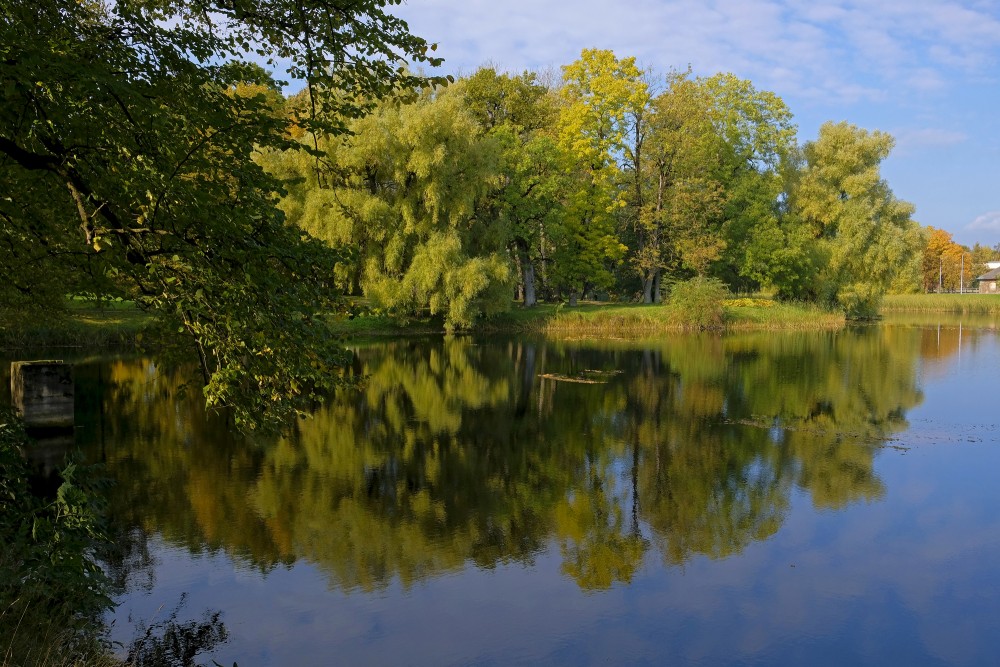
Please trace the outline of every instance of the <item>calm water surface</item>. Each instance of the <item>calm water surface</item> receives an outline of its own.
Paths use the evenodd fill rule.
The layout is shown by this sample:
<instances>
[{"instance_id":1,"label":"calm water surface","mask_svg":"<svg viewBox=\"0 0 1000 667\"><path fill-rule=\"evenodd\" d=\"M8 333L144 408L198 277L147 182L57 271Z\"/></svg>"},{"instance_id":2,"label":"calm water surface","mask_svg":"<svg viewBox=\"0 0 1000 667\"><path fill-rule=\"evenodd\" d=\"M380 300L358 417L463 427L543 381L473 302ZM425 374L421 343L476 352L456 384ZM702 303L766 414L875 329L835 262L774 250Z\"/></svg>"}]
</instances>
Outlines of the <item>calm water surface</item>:
<instances>
[{"instance_id":1,"label":"calm water surface","mask_svg":"<svg viewBox=\"0 0 1000 667\"><path fill-rule=\"evenodd\" d=\"M996 383L1000 354L996 319L894 318L881 325L838 332L684 336L646 342L419 339L357 345L354 372L367 378L362 391L344 391L284 439L250 441L232 436L223 419L205 418L196 398L177 395L186 375L138 358L83 360L77 368L77 443L115 479L110 504L124 555L111 568L127 589L114 615L113 638L125 644L146 626L171 619L222 624L229 639L199 656L201 662L239 665L660 664L987 664L995 661L1000 612L1000 424Z\"/></svg>"}]
</instances>

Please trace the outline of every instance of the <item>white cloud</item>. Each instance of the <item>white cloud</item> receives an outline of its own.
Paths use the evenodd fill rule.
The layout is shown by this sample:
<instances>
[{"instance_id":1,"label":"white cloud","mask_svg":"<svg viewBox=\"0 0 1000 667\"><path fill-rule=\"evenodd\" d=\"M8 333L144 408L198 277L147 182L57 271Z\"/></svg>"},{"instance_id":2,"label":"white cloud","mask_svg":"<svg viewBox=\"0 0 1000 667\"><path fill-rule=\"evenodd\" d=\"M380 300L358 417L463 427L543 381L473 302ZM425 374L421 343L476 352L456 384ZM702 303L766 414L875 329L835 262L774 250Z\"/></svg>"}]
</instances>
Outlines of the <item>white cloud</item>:
<instances>
[{"instance_id":1,"label":"white cloud","mask_svg":"<svg viewBox=\"0 0 1000 667\"><path fill-rule=\"evenodd\" d=\"M965 133L952 130L933 128L922 128L920 129L909 129L899 130L893 133L896 140L896 150L898 154L911 154L922 150L952 147L967 141L968 137Z\"/></svg>"},{"instance_id":2,"label":"white cloud","mask_svg":"<svg viewBox=\"0 0 1000 667\"><path fill-rule=\"evenodd\" d=\"M997 60L997 45L1000 41L1000 18L992 5L958 0L743 0L640 0L626 4L604 0L577 0L571 9L555 0L412 0L398 10L418 35L440 42L449 67L468 71L489 60L514 70L565 64L577 58L582 47L610 48L620 55L636 55L639 61L663 69L691 64L700 75L726 70L751 79L761 88L782 87L776 92L847 103L884 99L886 90L938 93L952 78L947 69L982 70ZM789 76L788 67L793 66L796 76Z\"/></svg>"},{"instance_id":3,"label":"white cloud","mask_svg":"<svg viewBox=\"0 0 1000 667\"><path fill-rule=\"evenodd\" d=\"M966 226L966 229L973 230L984 230L1000 232L1000 211L989 211L977 217L973 222Z\"/></svg>"}]
</instances>

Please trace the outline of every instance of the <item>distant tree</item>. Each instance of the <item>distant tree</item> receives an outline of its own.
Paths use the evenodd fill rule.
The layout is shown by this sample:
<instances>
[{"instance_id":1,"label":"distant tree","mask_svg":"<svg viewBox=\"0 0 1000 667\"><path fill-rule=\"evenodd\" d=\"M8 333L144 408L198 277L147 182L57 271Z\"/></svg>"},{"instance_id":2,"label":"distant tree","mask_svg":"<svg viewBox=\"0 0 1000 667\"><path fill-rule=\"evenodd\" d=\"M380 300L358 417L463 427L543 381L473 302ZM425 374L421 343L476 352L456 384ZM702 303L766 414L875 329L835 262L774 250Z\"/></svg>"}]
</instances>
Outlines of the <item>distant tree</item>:
<instances>
[{"instance_id":1,"label":"distant tree","mask_svg":"<svg viewBox=\"0 0 1000 667\"><path fill-rule=\"evenodd\" d=\"M927 241L923 250L922 273L924 291L957 290L962 286L969 287L975 277L980 274L974 272L975 259L968 250L953 241L952 235L944 230L928 227Z\"/></svg>"}]
</instances>

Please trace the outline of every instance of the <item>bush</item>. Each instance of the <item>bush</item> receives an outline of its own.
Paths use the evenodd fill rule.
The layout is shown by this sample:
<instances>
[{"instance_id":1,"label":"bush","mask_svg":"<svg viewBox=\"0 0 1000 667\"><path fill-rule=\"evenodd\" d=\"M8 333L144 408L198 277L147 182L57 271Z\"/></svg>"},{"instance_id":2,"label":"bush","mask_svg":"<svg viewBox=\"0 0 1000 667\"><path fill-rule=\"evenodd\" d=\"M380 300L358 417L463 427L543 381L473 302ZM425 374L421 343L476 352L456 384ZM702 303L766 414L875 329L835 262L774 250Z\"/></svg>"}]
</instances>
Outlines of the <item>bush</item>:
<instances>
[{"instance_id":1,"label":"bush","mask_svg":"<svg viewBox=\"0 0 1000 667\"><path fill-rule=\"evenodd\" d=\"M879 319L879 313L883 295L867 290L851 290L841 292L838 296L838 301L848 320L863 321L869 321Z\"/></svg>"},{"instance_id":2,"label":"bush","mask_svg":"<svg viewBox=\"0 0 1000 667\"><path fill-rule=\"evenodd\" d=\"M686 326L697 328L721 328L724 322L724 302L730 295L725 285L717 279L697 277L688 281L676 283L671 291L669 302L678 320Z\"/></svg>"},{"instance_id":3,"label":"bush","mask_svg":"<svg viewBox=\"0 0 1000 667\"><path fill-rule=\"evenodd\" d=\"M94 559L95 549L103 543L95 490L87 483L85 472L70 462L61 473L63 481L54 498L39 498L32 493L29 478L30 470L20 451L28 442L20 422L8 411L0 414L0 545L0 640L0 665L99 663L104 649L99 639L102 614L111 607L107 577Z\"/></svg>"}]
</instances>

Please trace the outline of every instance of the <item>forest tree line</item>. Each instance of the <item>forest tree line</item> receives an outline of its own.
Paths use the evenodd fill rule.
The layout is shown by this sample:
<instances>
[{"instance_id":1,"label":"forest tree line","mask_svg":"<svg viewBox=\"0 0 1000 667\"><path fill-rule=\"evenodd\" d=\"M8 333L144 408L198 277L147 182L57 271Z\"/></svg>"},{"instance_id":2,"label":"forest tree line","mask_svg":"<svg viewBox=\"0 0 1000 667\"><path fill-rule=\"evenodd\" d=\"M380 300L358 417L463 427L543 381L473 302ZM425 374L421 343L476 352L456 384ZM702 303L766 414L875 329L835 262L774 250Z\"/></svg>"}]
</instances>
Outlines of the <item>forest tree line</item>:
<instances>
[{"instance_id":1,"label":"forest tree line","mask_svg":"<svg viewBox=\"0 0 1000 667\"><path fill-rule=\"evenodd\" d=\"M288 221L342 251L334 282L346 294L367 296L375 306L402 313L428 309L456 327L509 307L513 296L527 307L542 299L575 302L582 297L660 303L672 284L693 278L716 279L735 292L768 291L780 298L817 302L857 317L873 316L884 293L937 288L938 259L955 253L951 237L913 221L914 206L896 198L879 170L895 143L889 134L842 123L824 123L816 139L799 144L790 110L781 98L729 73L703 77L681 70L658 76L609 51L592 49L562 69L561 80L531 71L511 75L487 66L446 86L409 89L379 103L370 115L347 122L348 133L334 137L293 128L292 133L311 151L266 150L259 163L287 184L280 203ZM312 102L309 88L284 100L275 88L269 92L286 116L303 115ZM983 249L966 267L968 285L992 250ZM961 269L948 263L949 276Z\"/></svg>"}]
</instances>

